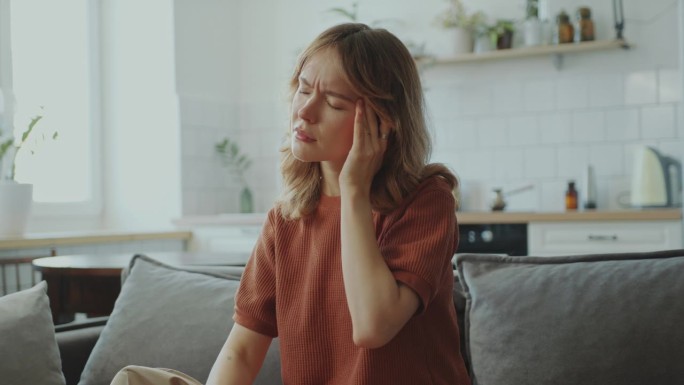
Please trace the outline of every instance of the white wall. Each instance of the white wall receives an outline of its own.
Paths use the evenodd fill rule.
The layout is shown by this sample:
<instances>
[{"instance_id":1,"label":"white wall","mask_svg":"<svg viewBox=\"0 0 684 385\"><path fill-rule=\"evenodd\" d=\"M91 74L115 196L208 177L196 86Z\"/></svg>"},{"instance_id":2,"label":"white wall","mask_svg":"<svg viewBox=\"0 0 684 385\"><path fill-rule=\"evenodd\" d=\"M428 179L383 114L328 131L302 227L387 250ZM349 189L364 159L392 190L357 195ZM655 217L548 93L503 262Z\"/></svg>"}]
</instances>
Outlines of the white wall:
<instances>
[{"instance_id":1,"label":"white wall","mask_svg":"<svg viewBox=\"0 0 684 385\"><path fill-rule=\"evenodd\" d=\"M593 165L598 175L598 205L604 209L619 208L618 196L626 197L631 169L631 154L634 146L647 143L681 159L684 155L684 124L680 110L682 95L677 3L671 0L625 0L626 38L635 45L632 50L565 55L563 70L555 70L550 58L543 57L474 64L437 66L424 70L423 76L436 146L432 160L447 163L462 179L464 209L487 209L492 187L514 188L533 183L536 188L509 199L509 210L562 211L564 190L568 179L579 179L586 165ZM225 21L221 28L204 29L204 25L213 25L212 18L199 20L190 13L176 13L177 31L185 30L206 37L193 45L188 35L175 38L179 67L179 89L184 101L191 88L183 78L202 79L208 85L192 88L193 95L182 106L183 134L183 211L185 215L218 213L237 210L237 190L211 153L214 142L226 134L236 136L256 163L248 183L256 190L258 211L267 210L278 192L277 143L288 123L286 85L297 54L324 28L345 20L325 11L334 6L350 5L329 0L260 1L258 5L238 0L208 0L192 5L205 11L220 10ZM359 2L359 21L386 27L405 41L425 43L428 53L444 56L450 54L450 33L435 26L434 17L447 5L443 0L410 1L368 0ZM465 0L468 10L483 9L492 19L524 16L524 0ZM598 39L613 38L611 0L591 1ZM229 56L234 59L222 69L193 68L191 60L198 52L221 63ZM554 16L562 7L571 13L587 1L561 0L549 1L546 12ZM206 79L214 79L222 85L228 76L229 87L216 96ZM226 44L215 49L216 41Z\"/></svg>"},{"instance_id":2,"label":"white wall","mask_svg":"<svg viewBox=\"0 0 684 385\"><path fill-rule=\"evenodd\" d=\"M144 2L133 0L102 1L102 64L103 136L105 223L106 228L157 228L170 226L170 219L179 216L181 212L180 150L179 115L176 94L174 51L174 21L173 6L165 0L148 0Z\"/></svg>"}]
</instances>

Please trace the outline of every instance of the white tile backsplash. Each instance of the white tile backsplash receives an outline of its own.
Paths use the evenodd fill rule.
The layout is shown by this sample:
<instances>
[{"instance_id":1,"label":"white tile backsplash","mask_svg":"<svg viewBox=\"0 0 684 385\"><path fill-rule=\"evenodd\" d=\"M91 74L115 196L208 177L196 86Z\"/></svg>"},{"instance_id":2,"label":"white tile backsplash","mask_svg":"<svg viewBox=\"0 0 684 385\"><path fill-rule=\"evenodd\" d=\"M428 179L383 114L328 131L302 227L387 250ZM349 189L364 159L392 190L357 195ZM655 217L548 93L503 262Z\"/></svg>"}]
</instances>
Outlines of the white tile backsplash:
<instances>
[{"instance_id":1,"label":"white tile backsplash","mask_svg":"<svg viewBox=\"0 0 684 385\"><path fill-rule=\"evenodd\" d=\"M493 166L494 170L494 179L504 181L514 179L519 179L523 177L523 172L525 168L524 157L524 153L517 149L506 149L502 150L498 150L494 152L494 162Z\"/></svg>"},{"instance_id":2,"label":"white tile backsplash","mask_svg":"<svg viewBox=\"0 0 684 385\"><path fill-rule=\"evenodd\" d=\"M556 112L558 113L545 114L539 115L540 141L541 144L554 144L569 143L571 139L572 127L572 115L568 112Z\"/></svg>"},{"instance_id":3,"label":"white tile backsplash","mask_svg":"<svg viewBox=\"0 0 684 385\"><path fill-rule=\"evenodd\" d=\"M658 103L678 103L682 101L683 84L681 74L681 72L677 70L671 70L663 69L658 72Z\"/></svg>"},{"instance_id":4,"label":"white tile backsplash","mask_svg":"<svg viewBox=\"0 0 684 385\"><path fill-rule=\"evenodd\" d=\"M513 113L524 110L524 101L523 84L519 82L508 82L503 84L498 84L493 87L493 97L494 111L497 113Z\"/></svg>"},{"instance_id":5,"label":"white tile backsplash","mask_svg":"<svg viewBox=\"0 0 684 385\"><path fill-rule=\"evenodd\" d=\"M602 73L596 73L589 76L589 105L592 107L604 107L619 106L624 104L624 83L622 74L616 73L600 72Z\"/></svg>"},{"instance_id":6,"label":"white tile backsplash","mask_svg":"<svg viewBox=\"0 0 684 385\"><path fill-rule=\"evenodd\" d=\"M558 172L557 176L566 179L570 179L579 180L590 161L590 152L588 146L566 146L559 148L557 155L558 167Z\"/></svg>"},{"instance_id":7,"label":"white tile backsplash","mask_svg":"<svg viewBox=\"0 0 684 385\"><path fill-rule=\"evenodd\" d=\"M528 115L524 116L515 116L510 118L508 123L509 127L509 143L511 146L534 145L538 143L540 138L537 119L535 115Z\"/></svg>"},{"instance_id":8,"label":"white tile backsplash","mask_svg":"<svg viewBox=\"0 0 684 385\"><path fill-rule=\"evenodd\" d=\"M525 171L524 176L529 179L532 178L551 178L557 176L557 158L555 149L551 147L542 147L540 148L534 148L525 150L524 155L525 162L524 163Z\"/></svg>"},{"instance_id":9,"label":"white tile backsplash","mask_svg":"<svg viewBox=\"0 0 684 385\"><path fill-rule=\"evenodd\" d=\"M625 104L630 105L655 104L657 101L657 77L655 71L643 71L630 73L625 76Z\"/></svg>"},{"instance_id":10,"label":"white tile backsplash","mask_svg":"<svg viewBox=\"0 0 684 385\"><path fill-rule=\"evenodd\" d=\"M621 144L599 144L590 146L590 155L589 164L593 165L597 177L614 176L624 175L623 148Z\"/></svg>"},{"instance_id":11,"label":"white tile backsplash","mask_svg":"<svg viewBox=\"0 0 684 385\"><path fill-rule=\"evenodd\" d=\"M554 110L555 102L555 82L551 80L532 80L524 85L524 102L526 111L535 112L551 111Z\"/></svg>"},{"instance_id":12,"label":"white tile backsplash","mask_svg":"<svg viewBox=\"0 0 684 385\"><path fill-rule=\"evenodd\" d=\"M581 143L594 142L603 140L605 136L604 131L604 111L578 111L573 113L572 118L572 125L571 138L572 142Z\"/></svg>"},{"instance_id":13,"label":"white tile backsplash","mask_svg":"<svg viewBox=\"0 0 684 385\"><path fill-rule=\"evenodd\" d=\"M491 118L487 118L479 119L477 123L477 134L479 147L499 147L506 146L508 142L507 122L504 118L495 117Z\"/></svg>"},{"instance_id":14,"label":"white tile backsplash","mask_svg":"<svg viewBox=\"0 0 684 385\"><path fill-rule=\"evenodd\" d=\"M556 87L556 109L561 110L587 108L589 105L589 82L587 78L583 76L577 76L573 77L560 78L557 82Z\"/></svg>"},{"instance_id":15,"label":"white tile backsplash","mask_svg":"<svg viewBox=\"0 0 684 385\"><path fill-rule=\"evenodd\" d=\"M650 15L649 24L632 24L634 45L631 49L566 55L562 69L555 70L547 56L461 65L452 63L422 69L426 106L435 138L433 160L445 163L456 172L462 183L462 210L488 210L493 187L515 188L530 183L535 189L511 198L508 210L563 211L565 190L569 179L579 181L590 163L597 173L598 206L604 209L622 209L629 194L633 149L640 145L651 145L672 156L684 158L684 130L683 85L678 43L670 27L681 22L671 13ZM257 92L237 93L243 97L238 101L218 99L207 95L179 95L182 128L183 214L212 214L238 211L240 185L223 173L213 154L213 144L225 135L238 140L254 162L247 177L258 211L268 210L279 190L278 149L288 117L285 100L255 99ZM278 92L268 96L279 96L283 85L277 85Z\"/></svg>"},{"instance_id":16,"label":"white tile backsplash","mask_svg":"<svg viewBox=\"0 0 684 385\"><path fill-rule=\"evenodd\" d=\"M673 138L676 136L675 121L675 109L674 105L662 105L664 106L650 107L644 107L641 112L642 121L641 124L641 137L644 139L654 139Z\"/></svg>"},{"instance_id":17,"label":"white tile backsplash","mask_svg":"<svg viewBox=\"0 0 684 385\"><path fill-rule=\"evenodd\" d=\"M622 108L620 109L607 110L605 113L605 138L607 141L618 142L622 141L635 140L639 138L639 110L635 108Z\"/></svg>"}]
</instances>

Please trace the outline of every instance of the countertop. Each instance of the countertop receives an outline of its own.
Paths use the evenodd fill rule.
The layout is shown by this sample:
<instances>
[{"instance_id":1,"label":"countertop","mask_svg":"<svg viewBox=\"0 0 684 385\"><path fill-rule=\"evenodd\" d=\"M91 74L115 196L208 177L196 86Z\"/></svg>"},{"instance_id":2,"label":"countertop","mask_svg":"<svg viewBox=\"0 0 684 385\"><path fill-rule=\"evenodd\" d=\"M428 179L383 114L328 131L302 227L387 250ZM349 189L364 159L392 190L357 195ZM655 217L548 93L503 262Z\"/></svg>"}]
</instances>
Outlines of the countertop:
<instances>
[{"instance_id":1,"label":"countertop","mask_svg":"<svg viewBox=\"0 0 684 385\"><path fill-rule=\"evenodd\" d=\"M82 231L55 233L28 233L21 237L11 238L0 238L0 250L7 249L37 248L70 245L76 245L100 243L121 242L147 240L154 240L173 239L187 241L192 238L192 232L183 230L171 229L172 230L144 231Z\"/></svg>"},{"instance_id":2,"label":"countertop","mask_svg":"<svg viewBox=\"0 0 684 385\"><path fill-rule=\"evenodd\" d=\"M476 212L456 212L459 224L485 224L508 223L553 222L578 221L598 222L605 221L682 220L682 208L667 208L665 209L631 210L608 211L598 210L587 210L571 212ZM253 214L228 214L184 217L173 221L175 225L181 228L191 228L201 226L261 225L266 217L266 213L255 213Z\"/></svg>"},{"instance_id":3,"label":"countertop","mask_svg":"<svg viewBox=\"0 0 684 385\"><path fill-rule=\"evenodd\" d=\"M664 220L682 220L682 208L668 208L666 209L630 210L609 211L599 210L590 210L563 212L457 212L458 223L464 224L518 223L545 222L576 222L580 221L591 222L618 221L641 221Z\"/></svg>"},{"instance_id":4,"label":"countertop","mask_svg":"<svg viewBox=\"0 0 684 385\"><path fill-rule=\"evenodd\" d=\"M172 229L153 231L85 231L57 233L29 233L22 237L12 238L0 238L0 250L29 248L52 247L64 245L73 245L146 240L155 240L172 239L188 241L192 238L192 229L197 227L214 226L261 226L266 217L266 213L254 213L252 214L228 214L184 217L173 221L177 229ZM609 211L593 210L569 212L457 212L458 224L534 223L539 222L576 222L633 221L682 220L682 208L668 208L666 209L632 210Z\"/></svg>"}]
</instances>

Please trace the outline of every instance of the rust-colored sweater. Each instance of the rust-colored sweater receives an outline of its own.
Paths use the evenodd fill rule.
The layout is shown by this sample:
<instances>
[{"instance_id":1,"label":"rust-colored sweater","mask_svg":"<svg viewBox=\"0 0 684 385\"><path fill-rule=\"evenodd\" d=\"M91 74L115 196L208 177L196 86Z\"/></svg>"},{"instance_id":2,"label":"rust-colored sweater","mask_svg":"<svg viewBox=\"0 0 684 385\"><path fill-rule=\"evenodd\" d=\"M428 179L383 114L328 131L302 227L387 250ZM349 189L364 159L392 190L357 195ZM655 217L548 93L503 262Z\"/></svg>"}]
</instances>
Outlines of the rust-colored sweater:
<instances>
[{"instance_id":1,"label":"rust-colored sweater","mask_svg":"<svg viewBox=\"0 0 684 385\"><path fill-rule=\"evenodd\" d=\"M315 212L299 220L284 220L276 209L271 210L252 255L245 269L237 295L234 318L237 323L261 334L280 338L282 376L285 385L399 385L466 385L470 383L460 351L458 328L452 297L453 277L451 259L458 243L454 199L447 182L435 176L422 183L414 194L400 207L388 215L373 214L378 243L384 259L397 280L409 286L420 296L421 304L418 311L389 343L377 349L360 348L353 343L351 318L345 294L341 264L340 197L323 196Z\"/></svg>"}]
</instances>

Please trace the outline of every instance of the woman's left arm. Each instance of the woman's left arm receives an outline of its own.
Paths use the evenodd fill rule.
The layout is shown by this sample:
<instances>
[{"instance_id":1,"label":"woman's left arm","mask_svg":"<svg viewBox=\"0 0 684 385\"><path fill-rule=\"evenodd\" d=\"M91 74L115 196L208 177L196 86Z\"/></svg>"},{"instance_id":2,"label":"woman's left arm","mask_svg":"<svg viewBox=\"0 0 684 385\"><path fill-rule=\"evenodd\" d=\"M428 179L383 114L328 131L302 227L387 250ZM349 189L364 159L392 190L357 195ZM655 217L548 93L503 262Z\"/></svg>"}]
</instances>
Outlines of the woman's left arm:
<instances>
[{"instance_id":1,"label":"woman's left arm","mask_svg":"<svg viewBox=\"0 0 684 385\"><path fill-rule=\"evenodd\" d=\"M354 142L340 177L341 201L341 255L345 292L352 320L354 344L367 348L378 348L389 342L403 327L416 312L420 304L419 295L410 288L397 281L384 260L377 242L370 201L370 186L373 178L382 163L390 128L383 124L378 127L374 112L363 103L357 103L354 133Z\"/></svg>"}]
</instances>

